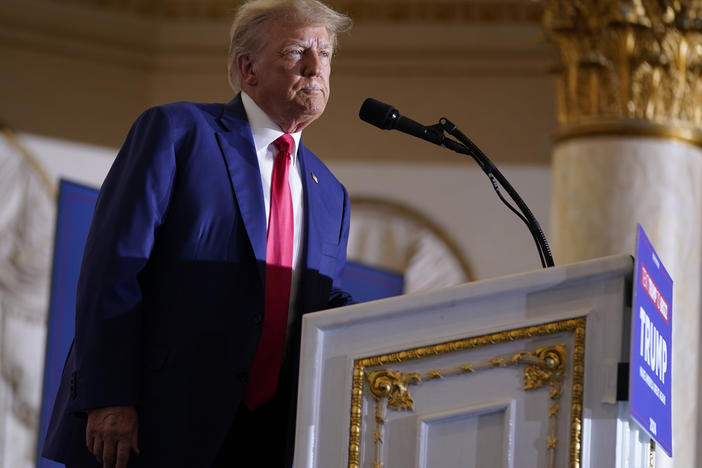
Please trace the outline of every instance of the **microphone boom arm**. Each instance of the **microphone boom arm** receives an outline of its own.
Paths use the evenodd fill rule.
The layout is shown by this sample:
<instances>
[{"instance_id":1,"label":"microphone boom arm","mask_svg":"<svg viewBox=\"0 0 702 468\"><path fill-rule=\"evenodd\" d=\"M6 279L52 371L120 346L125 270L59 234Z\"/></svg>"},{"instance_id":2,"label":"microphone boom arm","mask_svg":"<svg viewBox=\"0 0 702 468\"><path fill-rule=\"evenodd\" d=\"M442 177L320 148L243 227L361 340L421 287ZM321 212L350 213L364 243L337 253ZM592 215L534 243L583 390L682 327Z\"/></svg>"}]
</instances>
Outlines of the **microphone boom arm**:
<instances>
[{"instance_id":1,"label":"microphone boom arm","mask_svg":"<svg viewBox=\"0 0 702 468\"><path fill-rule=\"evenodd\" d=\"M490 179L494 189L501 201L525 223L536 243L540 259L543 267L552 267L554 263L549 245L541 227L534 215L513 187L485 154L447 118L442 117L438 123L428 128L444 131L459 140L459 143L449 138L444 138L439 144L455 152L471 156ZM519 212L504 198L499 189L498 182L507 192L518 208Z\"/></svg>"},{"instance_id":2,"label":"microphone boom arm","mask_svg":"<svg viewBox=\"0 0 702 468\"><path fill-rule=\"evenodd\" d=\"M384 130L397 130L447 148L459 153L471 156L486 174L501 201L525 223L533 237L537 247L542 266L545 267L554 265L550 249L545 236L537 220L516 191L491 161L471 140L458 130L456 126L446 118L441 118L438 124L425 126L411 119L401 115L397 109L392 106L372 98L366 98L359 112L359 117L370 124ZM499 189L500 185L505 189L510 197L517 206L516 208L506 200ZM457 139L447 138L445 132Z\"/></svg>"}]
</instances>

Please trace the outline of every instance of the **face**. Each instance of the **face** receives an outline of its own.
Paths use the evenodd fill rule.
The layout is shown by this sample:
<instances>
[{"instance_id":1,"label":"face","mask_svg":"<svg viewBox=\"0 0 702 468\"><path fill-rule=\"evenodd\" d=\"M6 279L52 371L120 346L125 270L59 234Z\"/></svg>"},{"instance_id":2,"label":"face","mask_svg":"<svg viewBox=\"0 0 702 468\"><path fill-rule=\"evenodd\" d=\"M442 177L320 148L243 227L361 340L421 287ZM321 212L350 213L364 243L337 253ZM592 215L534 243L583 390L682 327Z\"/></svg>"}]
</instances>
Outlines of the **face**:
<instances>
[{"instance_id":1,"label":"face","mask_svg":"<svg viewBox=\"0 0 702 468\"><path fill-rule=\"evenodd\" d=\"M329 98L329 78L331 69L332 47L327 29L323 26L292 27L283 20L274 20L264 26L264 36L267 40L266 45L259 53L237 56L237 64L241 78L242 90L246 91L263 110L286 132L300 131L321 115Z\"/></svg>"}]
</instances>

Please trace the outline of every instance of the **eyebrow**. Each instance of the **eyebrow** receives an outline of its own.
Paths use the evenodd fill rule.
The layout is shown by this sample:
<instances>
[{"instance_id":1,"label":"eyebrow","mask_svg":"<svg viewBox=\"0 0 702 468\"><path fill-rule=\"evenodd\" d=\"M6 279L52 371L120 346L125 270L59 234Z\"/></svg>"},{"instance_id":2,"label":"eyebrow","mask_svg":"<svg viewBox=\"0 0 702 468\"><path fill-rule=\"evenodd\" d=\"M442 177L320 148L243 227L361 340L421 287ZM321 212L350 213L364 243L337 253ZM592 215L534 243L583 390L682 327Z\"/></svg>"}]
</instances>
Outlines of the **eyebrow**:
<instances>
[{"instance_id":1,"label":"eyebrow","mask_svg":"<svg viewBox=\"0 0 702 468\"><path fill-rule=\"evenodd\" d=\"M294 41L284 45L284 49L285 48L293 46L297 46L305 48L309 48L309 43L304 41ZM321 49L331 49L332 47L331 43L327 42L323 42L319 44Z\"/></svg>"}]
</instances>

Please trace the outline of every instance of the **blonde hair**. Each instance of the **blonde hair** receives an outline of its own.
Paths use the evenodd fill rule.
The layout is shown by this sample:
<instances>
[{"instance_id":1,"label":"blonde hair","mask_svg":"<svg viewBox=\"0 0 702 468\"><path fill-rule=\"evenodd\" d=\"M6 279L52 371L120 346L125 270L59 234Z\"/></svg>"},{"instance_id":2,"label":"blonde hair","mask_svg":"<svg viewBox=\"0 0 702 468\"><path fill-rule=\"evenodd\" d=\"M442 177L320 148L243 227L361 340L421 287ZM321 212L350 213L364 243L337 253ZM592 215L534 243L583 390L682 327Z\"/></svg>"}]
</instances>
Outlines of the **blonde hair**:
<instances>
[{"instance_id":1,"label":"blonde hair","mask_svg":"<svg viewBox=\"0 0 702 468\"><path fill-rule=\"evenodd\" d=\"M233 20L230 31L230 44L227 63L228 78L230 85L235 92L239 89L239 77L236 62L237 56L244 54L254 54L261 51L265 44L263 26L269 21L282 18L295 25L308 26L322 25L326 28L334 50L337 45L337 33L349 30L353 21L346 15L336 11L317 0L249 0L239 7Z\"/></svg>"}]
</instances>

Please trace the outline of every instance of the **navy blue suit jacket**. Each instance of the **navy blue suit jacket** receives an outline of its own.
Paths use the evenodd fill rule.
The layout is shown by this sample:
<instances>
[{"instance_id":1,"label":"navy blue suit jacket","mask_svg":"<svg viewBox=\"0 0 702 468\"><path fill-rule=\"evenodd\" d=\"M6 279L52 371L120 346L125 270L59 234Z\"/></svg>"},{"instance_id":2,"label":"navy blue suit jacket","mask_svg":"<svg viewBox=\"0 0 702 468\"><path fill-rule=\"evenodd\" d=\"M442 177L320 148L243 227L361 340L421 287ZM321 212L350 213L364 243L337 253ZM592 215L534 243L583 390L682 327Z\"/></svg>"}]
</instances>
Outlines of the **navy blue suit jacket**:
<instances>
[{"instance_id":1,"label":"navy blue suit jacket","mask_svg":"<svg viewBox=\"0 0 702 468\"><path fill-rule=\"evenodd\" d=\"M216 454L242 398L262 328L266 248L266 223L261 180L252 135L239 95L228 104L177 103L149 109L136 120L100 191L85 249L77 293L76 336L65 365L43 452L44 456L72 464L95 463L85 444L86 409L119 405L137 405L139 416L139 444L142 453L129 466L207 466ZM349 224L349 200L345 189L320 160L301 144L298 155L303 177L305 235L297 307L298 315L350 303L352 298L338 288L345 261Z\"/></svg>"}]
</instances>

